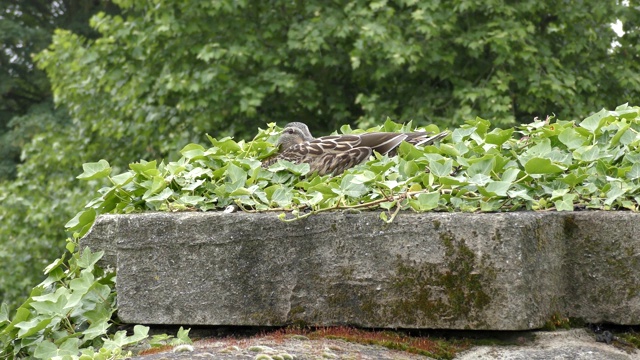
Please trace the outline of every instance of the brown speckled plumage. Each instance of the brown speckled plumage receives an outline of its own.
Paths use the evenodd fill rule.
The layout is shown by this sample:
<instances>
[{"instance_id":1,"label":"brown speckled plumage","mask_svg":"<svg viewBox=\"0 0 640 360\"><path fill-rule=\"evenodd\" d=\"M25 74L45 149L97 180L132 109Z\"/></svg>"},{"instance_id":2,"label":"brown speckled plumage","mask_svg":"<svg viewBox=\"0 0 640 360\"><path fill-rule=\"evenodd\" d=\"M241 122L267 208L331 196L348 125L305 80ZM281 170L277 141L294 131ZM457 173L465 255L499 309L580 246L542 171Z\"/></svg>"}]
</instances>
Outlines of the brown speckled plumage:
<instances>
[{"instance_id":1,"label":"brown speckled plumage","mask_svg":"<svg viewBox=\"0 0 640 360\"><path fill-rule=\"evenodd\" d=\"M357 134L322 136L314 139L305 123L295 122L286 125L278 142L279 153L263 162L263 167L268 167L281 159L290 161L294 163L308 163L312 173L316 172L320 175L330 174L337 175L369 158L374 150L382 154L391 156L395 155L397 147L403 140L415 145L427 145L445 137L449 132L444 132L434 135L424 132L402 133L376 132Z\"/></svg>"}]
</instances>

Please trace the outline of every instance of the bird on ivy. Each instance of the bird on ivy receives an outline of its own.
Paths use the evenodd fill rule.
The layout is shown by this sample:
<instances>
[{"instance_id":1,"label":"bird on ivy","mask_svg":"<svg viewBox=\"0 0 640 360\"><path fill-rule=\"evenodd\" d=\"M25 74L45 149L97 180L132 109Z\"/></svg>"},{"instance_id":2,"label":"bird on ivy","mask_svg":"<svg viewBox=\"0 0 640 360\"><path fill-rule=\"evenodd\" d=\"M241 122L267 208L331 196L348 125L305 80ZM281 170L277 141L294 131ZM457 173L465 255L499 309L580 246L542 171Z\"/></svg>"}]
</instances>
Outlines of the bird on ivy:
<instances>
[{"instance_id":1,"label":"bird on ivy","mask_svg":"<svg viewBox=\"0 0 640 360\"><path fill-rule=\"evenodd\" d=\"M394 156L401 142L406 141L414 145L427 145L447 136L447 131L435 134L425 132L396 133L392 132L373 132L356 134L333 135L314 138L311 134L306 124L299 122L292 122L285 126L277 143L278 153L274 156L264 160L262 166L266 168L280 160L287 160L297 164L304 163L309 164L311 173L315 172L319 175L333 174L338 175L350 168L361 163L370 157L374 151L383 155Z\"/></svg>"}]
</instances>

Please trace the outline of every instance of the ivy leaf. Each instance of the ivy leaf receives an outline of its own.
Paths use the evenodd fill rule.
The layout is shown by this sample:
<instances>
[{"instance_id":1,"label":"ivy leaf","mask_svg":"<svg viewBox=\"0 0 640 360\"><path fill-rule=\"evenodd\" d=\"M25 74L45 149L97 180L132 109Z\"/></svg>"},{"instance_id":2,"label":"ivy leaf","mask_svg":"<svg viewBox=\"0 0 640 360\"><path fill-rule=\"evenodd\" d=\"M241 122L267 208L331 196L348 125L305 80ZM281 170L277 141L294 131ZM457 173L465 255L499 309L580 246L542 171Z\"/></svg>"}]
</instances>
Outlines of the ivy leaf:
<instances>
[{"instance_id":1,"label":"ivy leaf","mask_svg":"<svg viewBox=\"0 0 640 360\"><path fill-rule=\"evenodd\" d=\"M59 359L70 358L80 353L79 344L80 339L74 338L69 338L62 343L59 348L53 343L48 341L44 341L38 344L35 349L33 356L38 359L45 359L47 360L57 358Z\"/></svg>"},{"instance_id":2,"label":"ivy leaf","mask_svg":"<svg viewBox=\"0 0 640 360\"><path fill-rule=\"evenodd\" d=\"M567 184L572 187L574 187L582 183L585 179L589 178L587 174L576 175L575 173L570 173L561 178L560 181L561 181Z\"/></svg>"},{"instance_id":3,"label":"ivy leaf","mask_svg":"<svg viewBox=\"0 0 640 360\"><path fill-rule=\"evenodd\" d=\"M567 148L571 150L576 149L582 146L586 143L588 139L582 135L572 128L567 128L559 134L558 138Z\"/></svg>"},{"instance_id":4,"label":"ivy leaf","mask_svg":"<svg viewBox=\"0 0 640 360\"><path fill-rule=\"evenodd\" d=\"M104 339L104 343L103 347L108 350L113 350L121 348L127 345L133 344L138 342L148 337L149 327L144 326L140 325L134 325L134 334L130 336L126 336L126 331L119 331L115 333L112 339Z\"/></svg>"},{"instance_id":5,"label":"ivy leaf","mask_svg":"<svg viewBox=\"0 0 640 360\"><path fill-rule=\"evenodd\" d=\"M486 195L488 194L491 196L495 196L506 197L508 191L512 184L512 182L504 181L493 181L489 183L488 183L486 187L483 189L485 189L487 193L482 195Z\"/></svg>"},{"instance_id":6,"label":"ivy leaf","mask_svg":"<svg viewBox=\"0 0 640 360\"><path fill-rule=\"evenodd\" d=\"M14 326L19 329L17 336L20 339L30 336L36 333L45 328L50 324L53 319L49 317L37 317L28 321L20 322Z\"/></svg>"},{"instance_id":7,"label":"ivy leaf","mask_svg":"<svg viewBox=\"0 0 640 360\"><path fill-rule=\"evenodd\" d=\"M430 161L429 164L429 170L435 175L439 177L449 176L452 172L453 166L453 161L450 159L446 159L442 164L438 161Z\"/></svg>"},{"instance_id":8,"label":"ivy leaf","mask_svg":"<svg viewBox=\"0 0 640 360\"><path fill-rule=\"evenodd\" d=\"M274 202L280 207L287 207L291 204L293 197L293 196L292 192L280 186L276 189L275 190L270 197L270 200Z\"/></svg>"},{"instance_id":9,"label":"ivy leaf","mask_svg":"<svg viewBox=\"0 0 640 360\"><path fill-rule=\"evenodd\" d=\"M183 196L178 197L177 201L183 204L188 205L195 206L205 201L207 199L203 196L181 195Z\"/></svg>"},{"instance_id":10,"label":"ivy leaf","mask_svg":"<svg viewBox=\"0 0 640 360\"><path fill-rule=\"evenodd\" d=\"M631 168L625 175L626 178L633 180L640 178L640 163L635 163Z\"/></svg>"},{"instance_id":11,"label":"ivy leaf","mask_svg":"<svg viewBox=\"0 0 640 360\"><path fill-rule=\"evenodd\" d=\"M294 174L298 176L302 176L308 174L310 170L309 164L304 163L296 164L289 161L283 160L278 160L277 162L269 167L269 171L275 172L285 170Z\"/></svg>"},{"instance_id":12,"label":"ivy leaf","mask_svg":"<svg viewBox=\"0 0 640 360\"><path fill-rule=\"evenodd\" d=\"M485 142L489 144L493 144L499 146L503 144L509 139L510 139L515 129L511 128L509 129L495 129L490 132L486 134Z\"/></svg>"},{"instance_id":13,"label":"ivy leaf","mask_svg":"<svg viewBox=\"0 0 640 360\"><path fill-rule=\"evenodd\" d=\"M536 157L529 160L525 165L525 171L529 174L551 174L563 172L565 170L564 168L552 163L548 158L542 158Z\"/></svg>"},{"instance_id":14,"label":"ivy leaf","mask_svg":"<svg viewBox=\"0 0 640 360\"><path fill-rule=\"evenodd\" d=\"M154 176L158 174L157 166L157 162L155 160L149 162L142 160L138 163L130 163L129 168L137 174L149 176Z\"/></svg>"},{"instance_id":15,"label":"ivy leaf","mask_svg":"<svg viewBox=\"0 0 640 360\"><path fill-rule=\"evenodd\" d=\"M202 146L198 144L187 144L180 152L185 158L191 160L191 161L204 158L205 148Z\"/></svg>"},{"instance_id":16,"label":"ivy leaf","mask_svg":"<svg viewBox=\"0 0 640 360\"><path fill-rule=\"evenodd\" d=\"M560 200L553 201L557 211L573 211L574 209L574 201L577 196L577 194L567 194L563 195L561 200Z\"/></svg>"},{"instance_id":17,"label":"ivy leaf","mask_svg":"<svg viewBox=\"0 0 640 360\"><path fill-rule=\"evenodd\" d=\"M191 344L193 343L189 336L190 329L183 329L183 327L180 327L177 333L176 338L171 341L169 345Z\"/></svg>"},{"instance_id":18,"label":"ivy leaf","mask_svg":"<svg viewBox=\"0 0 640 360\"><path fill-rule=\"evenodd\" d=\"M134 174L130 172L127 172L120 174L110 178L113 184L119 187L121 187L127 184L133 180L134 176Z\"/></svg>"},{"instance_id":19,"label":"ivy leaf","mask_svg":"<svg viewBox=\"0 0 640 360\"><path fill-rule=\"evenodd\" d=\"M93 208L89 208L78 213L70 220L65 224L65 228L69 231L75 231L85 226L90 225L94 222L96 216L96 212Z\"/></svg>"},{"instance_id":20,"label":"ivy leaf","mask_svg":"<svg viewBox=\"0 0 640 360\"><path fill-rule=\"evenodd\" d=\"M360 183L354 182L355 175L347 174L342 179L340 183L340 187L337 189L333 189L333 191L340 195L345 195L353 198L357 198L363 195L369 191L366 186Z\"/></svg>"},{"instance_id":21,"label":"ivy leaf","mask_svg":"<svg viewBox=\"0 0 640 360\"><path fill-rule=\"evenodd\" d=\"M611 188L607 191L606 195L606 199L603 203L607 205L610 205L629 190L629 186L621 181L616 181L611 183Z\"/></svg>"},{"instance_id":22,"label":"ivy leaf","mask_svg":"<svg viewBox=\"0 0 640 360\"><path fill-rule=\"evenodd\" d=\"M102 159L97 162L91 163L86 163L82 165L84 172L76 177L77 179L84 180L93 180L102 178L108 176L111 172L111 168L106 160Z\"/></svg>"},{"instance_id":23,"label":"ivy leaf","mask_svg":"<svg viewBox=\"0 0 640 360\"><path fill-rule=\"evenodd\" d=\"M430 193L422 193L417 195L415 199L410 201L410 205L414 210L419 211L428 211L437 208L440 198L440 192L432 192Z\"/></svg>"},{"instance_id":24,"label":"ivy leaf","mask_svg":"<svg viewBox=\"0 0 640 360\"><path fill-rule=\"evenodd\" d=\"M170 188L165 188L163 191L156 195L146 198L147 203L154 203L163 202L169 199L174 193Z\"/></svg>"},{"instance_id":25,"label":"ivy leaf","mask_svg":"<svg viewBox=\"0 0 640 360\"><path fill-rule=\"evenodd\" d=\"M598 112L584 119L579 125L581 127L588 130L595 135L596 131L601 128L605 121L609 116L609 111L603 109Z\"/></svg>"},{"instance_id":26,"label":"ivy leaf","mask_svg":"<svg viewBox=\"0 0 640 360\"><path fill-rule=\"evenodd\" d=\"M105 335L109 329L110 325L107 318L103 318L96 322L93 322L87 329L83 331L83 341L91 340L97 337Z\"/></svg>"},{"instance_id":27,"label":"ivy leaf","mask_svg":"<svg viewBox=\"0 0 640 360\"><path fill-rule=\"evenodd\" d=\"M9 317L9 307L7 303L3 302L0 305L0 329L10 322Z\"/></svg>"},{"instance_id":28,"label":"ivy leaf","mask_svg":"<svg viewBox=\"0 0 640 360\"><path fill-rule=\"evenodd\" d=\"M89 269L93 267L104 255L104 251L102 250L96 252L92 252L88 247L85 247L82 252L77 262L78 266L84 269Z\"/></svg>"},{"instance_id":29,"label":"ivy leaf","mask_svg":"<svg viewBox=\"0 0 640 360\"><path fill-rule=\"evenodd\" d=\"M467 170L468 175L473 178L476 175L489 175L493 169L496 161L494 157L490 157L486 158L483 158L478 161L474 162Z\"/></svg>"}]
</instances>

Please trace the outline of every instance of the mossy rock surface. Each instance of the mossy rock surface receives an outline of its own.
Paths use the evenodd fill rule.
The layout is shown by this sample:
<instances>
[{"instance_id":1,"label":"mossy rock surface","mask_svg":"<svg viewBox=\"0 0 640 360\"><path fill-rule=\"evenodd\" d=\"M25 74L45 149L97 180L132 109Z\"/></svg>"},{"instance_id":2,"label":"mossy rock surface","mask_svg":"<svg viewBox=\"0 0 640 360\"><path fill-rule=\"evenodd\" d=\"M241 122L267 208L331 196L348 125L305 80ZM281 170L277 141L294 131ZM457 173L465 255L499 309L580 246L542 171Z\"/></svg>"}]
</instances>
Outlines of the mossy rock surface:
<instances>
[{"instance_id":1,"label":"mossy rock surface","mask_svg":"<svg viewBox=\"0 0 640 360\"><path fill-rule=\"evenodd\" d=\"M484 214L454 213L401 213L391 225L380 221L377 212L320 214L295 222L283 222L274 214L259 214L207 212L203 213L154 213L101 216L81 245L108 251L106 261L117 268L119 316L124 322L152 324L276 326L290 324L322 326L333 325L352 325L375 328L412 328L522 330L541 328L555 315L624 324L640 324L639 274L640 232L640 214L625 212L527 212Z\"/></svg>"}]
</instances>

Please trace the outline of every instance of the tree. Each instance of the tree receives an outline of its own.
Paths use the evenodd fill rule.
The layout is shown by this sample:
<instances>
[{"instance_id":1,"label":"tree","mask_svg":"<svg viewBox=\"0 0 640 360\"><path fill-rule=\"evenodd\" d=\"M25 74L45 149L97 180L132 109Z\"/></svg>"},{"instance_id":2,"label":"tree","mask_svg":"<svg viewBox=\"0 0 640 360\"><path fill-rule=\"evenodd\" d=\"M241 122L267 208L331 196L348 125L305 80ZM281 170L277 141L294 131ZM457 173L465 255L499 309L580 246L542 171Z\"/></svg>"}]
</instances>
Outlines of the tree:
<instances>
[{"instance_id":1,"label":"tree","mask_svg":"<svg viewBox=\"0 0 640 360\"><path fill-rule=\"evenodd\" d=\"M98 36L97 32L88 26L88 18L98 11L107 11L112 14L119 8L107 1L83 1L73 0L59 1L43 0L31 1L7 0L0 3L0 60L0 140L0 180L14 178L16 171L16 166L20 161L20 150L35 134L43 131L47 124L61 125L70 118L62 111L55 112L49 82L44 72L36 68L31 56L45 49L50 42L55 28L65 28L87 38L94 38Z\"/></svg>"},{"instance_id":2,"label":"tree","mask_svg":"<svg viewBox=\"0 0 640 360\"><path fill-rule=\"evenodd\" d=\"M83 198L87 196L84 188L72 183L80 165L74 162L67 162L65 152L72 152L76 149L64 139L75 136L69 116L63 104L55 110L49 82L44 71L37 69L31 56L43 50L51 41L54 29L67 28L88 39L96 38L99 34L88 25L88 19L99 10L114 14L119 9L108 1L64 0L60 1L42 0L31 1L5 0L0 3L0 202L0 297L14 307L43 276L42 269L62 252L66 235L63 226L83 202Z\"/></svg>"},{"instance_id":3,"label":"tree","mask_svg":"<svg viewBox=\"0 0 640 360\"><path fill-rule=\"evenodd\" d=\"M622 40L620 48L610 46L618 38L609 25L619 18L628 18L633 10L616 2L550 2L458 1L444 5L438 1L316 2L263 2L258 4L239 1L205 2L158 1L151 3L119 0L128 17L97 16L92 23L103 37L91 42L69 32L58 32L51 49L40 56L40 65L50 74L58 100L71 108L74 118L99 137L110 137L111 151L121 152L123 142L135 149L134 154L167 155L167 144L200 137L203 132L249 135L256 126L268 121L300 120L312 123L314 129L326 131L346 122L368 126L389 116L396 120L455 124L477 114L506 125L553 113L566 118L581 118L595 107L611 107L637 97L640 83L638 63L631 45ZM637 36L637 26L628 28L625 37ZM156 139L152 145L146 139Z\"/></svg>"}]
</instances>

